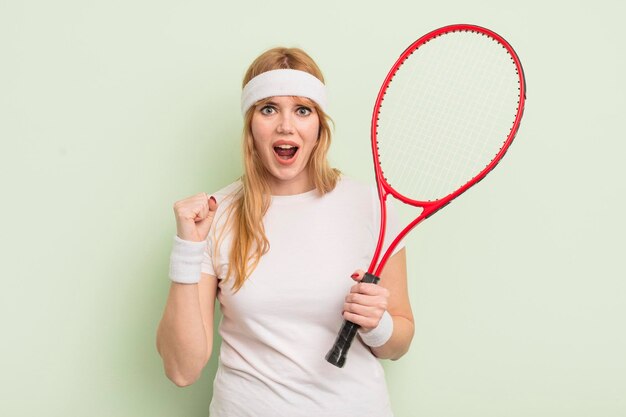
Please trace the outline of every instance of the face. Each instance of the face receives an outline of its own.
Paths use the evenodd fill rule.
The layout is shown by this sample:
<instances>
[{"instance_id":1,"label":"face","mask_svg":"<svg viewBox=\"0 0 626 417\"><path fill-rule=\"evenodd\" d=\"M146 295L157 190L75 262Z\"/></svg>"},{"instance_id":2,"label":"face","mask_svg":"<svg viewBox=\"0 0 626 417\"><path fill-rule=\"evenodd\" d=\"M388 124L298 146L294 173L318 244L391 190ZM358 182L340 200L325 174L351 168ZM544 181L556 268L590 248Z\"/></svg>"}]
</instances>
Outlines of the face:
<instances>
[{"instance_id":1,"label":"face","mask_svg":"<svg viewBox=\"0 0 626 417\"><path fill-rule=\"evenodd\" d=\"M317 142L320 128L319 117L313 105L305 104L307 100L286 96L276 96L256 106L252 117L251 128L255 147L264 165L270 174L269 182L273 195L285 195L302 193L311 190L313 186L307 167L312 152Z\"/></svg>"}]
</instances>

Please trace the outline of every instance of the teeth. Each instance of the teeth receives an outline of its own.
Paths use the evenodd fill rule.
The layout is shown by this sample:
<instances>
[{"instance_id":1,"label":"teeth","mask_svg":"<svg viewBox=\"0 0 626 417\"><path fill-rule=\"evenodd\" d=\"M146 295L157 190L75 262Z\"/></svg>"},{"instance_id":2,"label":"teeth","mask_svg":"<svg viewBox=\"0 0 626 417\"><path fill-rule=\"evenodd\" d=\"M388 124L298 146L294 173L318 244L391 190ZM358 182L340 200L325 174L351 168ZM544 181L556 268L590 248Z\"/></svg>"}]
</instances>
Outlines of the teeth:
<instances>
[{"instance_id":1,"label":"teeth","mask_svg":"<svg viewBox=\"0 0 626 417\"><path fill-rule=\"evenodd\" d=\"M277 146L278 148L285 149L290 149L295 148L295 146L287 145L281 145Z\"/></svg>"}]
</instances>

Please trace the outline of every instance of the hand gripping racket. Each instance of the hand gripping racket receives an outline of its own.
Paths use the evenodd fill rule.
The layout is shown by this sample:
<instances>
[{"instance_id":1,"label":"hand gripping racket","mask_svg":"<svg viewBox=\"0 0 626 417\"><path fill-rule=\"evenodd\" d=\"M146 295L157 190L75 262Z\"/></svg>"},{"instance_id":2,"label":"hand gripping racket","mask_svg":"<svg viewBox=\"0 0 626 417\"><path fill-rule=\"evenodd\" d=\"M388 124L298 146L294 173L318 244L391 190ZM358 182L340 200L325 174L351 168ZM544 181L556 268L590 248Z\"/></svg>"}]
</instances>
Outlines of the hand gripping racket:
<instances>
[{"instance_id":1,"label":"hand gripping racket","mask_svg":"<svg viewBox=\"0 0 626 417\"><path fill-rule=\"evenodd\" d=\"M409 231L484 178L500 161L511 144L518 130L524 107L526 87L522 66L513 48L502 37L488 29L473 25L457 24L436 29L417 40L405 50L390 70L380 90L375 103L371 125L371 138L374 164L381 210L380 234L373 258L362 282L378 283L379 275L393 250ZM422 208L419 216L405 227L391 243L377 264L383 245L386 222L386 199L389 194L405 204ZM327 361L339 367L344 365L347 352L359 326L345 320L333 347L326 356Z\"/></svg>"}]
</instances>

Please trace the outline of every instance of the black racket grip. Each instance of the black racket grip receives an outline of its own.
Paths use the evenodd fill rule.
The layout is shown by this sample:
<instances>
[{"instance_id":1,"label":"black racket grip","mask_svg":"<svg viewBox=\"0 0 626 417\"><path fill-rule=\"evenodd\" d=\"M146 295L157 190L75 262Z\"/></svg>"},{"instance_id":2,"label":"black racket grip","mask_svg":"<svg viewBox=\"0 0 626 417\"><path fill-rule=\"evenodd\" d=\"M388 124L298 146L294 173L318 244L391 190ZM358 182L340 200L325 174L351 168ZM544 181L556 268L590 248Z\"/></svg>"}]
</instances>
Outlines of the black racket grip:
<instances>
[{"instance_id":1,"label":"black racket grip","mask_svg":"<svg viewBox=\"0 0 626 417\"><path fill-rule=\"evenodd\" d=\"M327 353L325 357L328 362L340 368L344 366L346 360L346 356L353 340L356 335L357 331L360 326L345 319L332 349ZM360 282L378 284L380 278L372 274L366 273Z\"/></svg>"}]
</instances>

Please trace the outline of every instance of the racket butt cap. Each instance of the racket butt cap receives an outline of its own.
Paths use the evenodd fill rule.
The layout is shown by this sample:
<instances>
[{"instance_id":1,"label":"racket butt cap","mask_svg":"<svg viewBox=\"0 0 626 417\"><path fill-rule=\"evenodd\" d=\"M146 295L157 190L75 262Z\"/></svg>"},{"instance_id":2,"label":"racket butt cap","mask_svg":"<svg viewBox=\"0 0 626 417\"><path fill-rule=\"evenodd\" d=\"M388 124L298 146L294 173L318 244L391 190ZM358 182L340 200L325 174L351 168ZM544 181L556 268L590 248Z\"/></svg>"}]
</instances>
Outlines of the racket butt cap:
<instances>
[{"instance_id":1,"label":"racket butt cap","mask_svg":"<svg viewBox=\"0 0 626 417\"><path fill-rule=\"evenodd\" d=\"M326 361L335 366L341 368L344 366L346 358L346 354L342 354L341 349L335 346L327 353L325 357Z\"/></svg>"}]
</instances>

